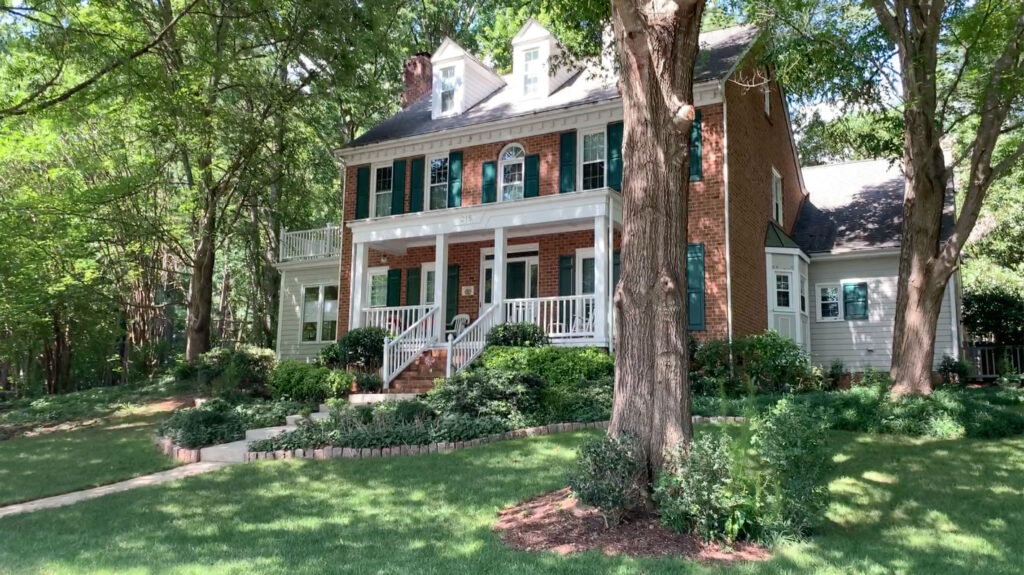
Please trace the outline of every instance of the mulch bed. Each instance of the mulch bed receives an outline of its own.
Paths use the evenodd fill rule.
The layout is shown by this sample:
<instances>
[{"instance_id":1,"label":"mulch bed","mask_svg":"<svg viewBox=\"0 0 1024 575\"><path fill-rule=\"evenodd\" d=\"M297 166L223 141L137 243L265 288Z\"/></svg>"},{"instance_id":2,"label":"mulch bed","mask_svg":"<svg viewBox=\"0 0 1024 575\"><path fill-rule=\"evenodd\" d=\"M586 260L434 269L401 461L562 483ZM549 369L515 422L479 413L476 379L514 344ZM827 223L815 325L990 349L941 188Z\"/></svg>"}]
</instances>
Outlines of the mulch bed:
<instances>
[{"instance_id":1,"label":"mulch bed","mask_svg":"<svg viewBox=\"0 0 1024 575\"><path fill-rule=\"evenodd\" d=\"M501 510L494 529L508 546L525 551L553 551L563 555L591 550L599 550L607 555L624 555L638 557L680 557L703 561L726 562L744 560L765 560L771 556L765 549L752 544L738 543L728 550L714 543L704 543L693 535L676 533L664 527L653 517L628 519L619 525L608 528L601 514L594 508L579 503L572 497L568 488L563 488Z\"/></svg>"}]
</instances>

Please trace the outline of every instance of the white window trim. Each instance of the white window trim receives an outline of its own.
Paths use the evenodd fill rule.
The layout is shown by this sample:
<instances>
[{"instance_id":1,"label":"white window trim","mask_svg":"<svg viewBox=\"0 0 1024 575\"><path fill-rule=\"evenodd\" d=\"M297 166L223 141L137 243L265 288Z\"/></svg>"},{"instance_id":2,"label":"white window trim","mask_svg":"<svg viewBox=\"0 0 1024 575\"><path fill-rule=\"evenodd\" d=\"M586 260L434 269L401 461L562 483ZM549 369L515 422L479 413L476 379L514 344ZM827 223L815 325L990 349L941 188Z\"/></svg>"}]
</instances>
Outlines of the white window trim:
<instances>
[{"instance_id":1,"label":"white window trim","mask_svg":"<svg viewBox=\"0 0 1024 575\"><path fill-rule=\"evenodd\" d=\"M801 273L800 276L801 281L800 288L803 290L800 295L804 298L806 308L799 311L804 316L808 316L810 309L811 302L810 297L808 281L808 277L805 273Z\"/></svg>"},{"instance_id":2,"label":"white window trim","mask_svg":"<svg viewBox=\"0 0 1024 575\"><path fill-rule=\"evenodd\" d=\"M520 200L504 200L504 171L503 167L507 165L520 164L522 168L523 199L525 199L525 167L526 151L525 146L517 142L512 142L502 148L497 157L497 177L496 202L503 202L507 201L511 202ZM523 156L514 160L502 160L502 156L512 147L519 147L523 152Z\"/></svg>"},{"instance_id":3,"label":"white window trim","mask_svg":"<svg viewBox=\"0 0 1024 575\"><path fill-rule=\"evenodd\" d=\"M595 260L595 275L597 261L595 248L591 247L585 248L576 248L576 255L574 275L574 295L586 295L582 292L583 282L583 268L582 263L584 259L591 258ZM595 292L596 290L596 276L595 278Z\"/></svg>"},{"instance_id":4,"label":"white window trim","mask_svg":"<svg viewBox=\"0 0 1024 575\"><path fill-rule=\"evenodd\" d=\"M300 289L301 297L299 309L299 321L298 340L300 344L312 344L337 341L337 331L331 339L322 339L324 305L324 287L336 287L338 290L338 304L340 307L340 284L333 282L317 282L315 283L301 284ZM317 314L316 323L316 339L307 341L303 339L303 328L305 323L307 323L305 316L305 293L307 288L318 288ZM338 317L335 321L340 323L340 308L338 311Z\"/></svg>"},{"instance_id":5,"label":"white window trim","mask_svg":"<svg viewBox=\"0 0 1024 575\"><path fill-rule=\"evenodd\" d=\"M376 187L377 179L377 170L383 168L390 168L392 171L392 183L394 177L394 162L380 162L371 165L369 216L370 218L387 217L389 216L376 216L377 191ZM393 184L392 184L391 193L393 193Z\"/></svg>"},{"instance_id":6,"label":"white window trim","mask_svg":"<svg viewBox=\"0 0 1024 575\"><path fill-rule=\"evenodd\" d=\"M447 182L450 182L451 171L450 170L450 152L445 152L425 157L424 186L423 211L430 211L431 183L431 161L440 159L449 161L448 172L448 178ZM447 209L447 189L446 192L445 208L438 208L434 210Z\"/></svg>"},{"instance_id":7,"label":"white window trim","mask_svg":"<svg viewBox=\"0 0 1024 575\"><path fill-rule=\"evenodd\" d=\"M534 46L523 49L523 65L524 67L522 77L522 96L525 98L535 98L540 96L542 91L541 80L543 73L542 56L540 46ZM534 71L536 82L534 86L535 91L529 94L526 89L526 81L528 77L526 67L528 54L535 52L537 56L534 61L535 67L539 69Z\"/></svg>"},{"instance_id":8,"label":"white window trim","mask_svg":"<svg viewBox=\"0 0 1024 575\"><path fill-rule=\"evenodd\" d=\"M604 150L604 172L603 176L604 186L601 188L592 188L589 190L606 188L608 184L608 147L606 126L595 127L579 129L577 135L578 139L577 162L577 185L576 189L582 191L590 191L583 188L583 176L584 140L586 136L600 133L605 135Z\"/></svg>"},{"instance_id":9,"label":"white window trim","mask_svg":"<svg viewBox=\"0 0 1024 575\"><path fill-rule=\"evenodd\" d=\"M794 311L794 272L787 270L773 270L772 275L772 293L774 297L772 299L772 307L774 311L783 311L790 312ZM788 287L790 305L785 307L778 305L778 297L777 276L784 275L788 277Z\"/></svg>"},{"instance_id":10,"label":"white window trim","mask_svg":"<svg viewBox=\"0 0 1024 575\"><path fill-rule=\"evenodd\" d=\"M506 248L506 265L511 262L516 261L522 261L527 263L527 282L529 282L529 266L535 264L538 266L538 274L540 274L539 261L539 255L523 256L515 255L528 252L539 252L539 243L530 243L528 244L522 244L508 245ZM478 300L481 306L488 305L486 302L486 270L494 268L494 259L488 260L486 256L494 256L494 247L486 247L480 249L480 254L479 295ZM540 288L538 284L538 293ZM537 278L539 283L540 277Z\"/></svg>"},{"instance_id":11,"label":"white window trim","mask_svg":"<svg viewBox=\"0 0 1024 575\"><path fill-rule=\"evenodd\" d=\"M437 288L436 267L435 261L421 264L420 291L420 303L423 305L435 305L437 301L429 302L427 300L427 273L431 272L435 273L435 280L434 284L435 290L435 300L437 299L436 286Z\"/></svg>"},{"instance_id":12,"label":"white window trim","mask_svg":"<svg viewBox=\"0 0 1024 575\"><path fill-rule=\"evenodd\" d=\"M386 280L389 269L387 266L379 266L377 267L371 267L367 269L365 284L365 301L364 308L368 309L376 307L387 307L386 298L385 300L385 304L381 306L372 306L372 277L384 275L386 283ZM363 310L359 310L360 314Z\"/></svg>"},{"instance_id":13,"label":"white window trim","mask_svg":"<svg viewBox=\"0 0 1024 575\"><path fill-rule=\"evenodd\" d=\"M842 288L843 282L823 282L815 284L815 300L816 312L815 314L817 322L837 322L844 321L843 296L843 292ZM823 317L821 314L821 305L823 302L821 296L821 289L830 287L836 287L838 295L838 316L834 317Z\"/></svg>"},{"instance_id":14,"label":"white window trim","mask_svg":"<svg viewBox=\"0 0 1024 575\"><path fill-rule=\"evenodd\" d=\"M453 64L438 67L438 102L437 107L438 113L438 117L446 117L459 114L459 70L457 65ZM447 111L443 110L443 101L444 83L443 74L446 69L451 69L453 73L452 78L454 85L452 91L452 108Z\"/></svg>"},{"instance_id":15,"label":"white window trim","mask_svg":"<svg viewBox=\"0 0 1024 575\"><path fill-rule=\"evenodd\" d=\"M771 215L772 219L780 226L784 226L784 210L782 177L775 167L771 167L771 174L770 191L772 199L772 210ZM776 182L778 182L778 187L776 190ZM778 214L778 218L776 218L776 211Z\"/></svg>"}]
</instances>

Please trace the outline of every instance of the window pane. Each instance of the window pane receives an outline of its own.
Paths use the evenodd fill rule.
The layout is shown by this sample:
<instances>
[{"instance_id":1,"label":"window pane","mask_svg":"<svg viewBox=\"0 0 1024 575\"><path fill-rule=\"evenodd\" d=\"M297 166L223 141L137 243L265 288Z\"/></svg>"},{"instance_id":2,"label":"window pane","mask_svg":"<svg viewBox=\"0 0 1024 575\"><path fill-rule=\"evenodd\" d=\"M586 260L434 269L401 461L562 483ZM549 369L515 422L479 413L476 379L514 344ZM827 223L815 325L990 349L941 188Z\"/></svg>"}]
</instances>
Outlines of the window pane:
<instances>
[{"instance_id":1,"label":"window pane","mask_svg":"<svg viewBox=\"0 0 1024 575\"><path fill-rule=\"evenodd\" d=\"M430 186L430 198L429 209L433 210L438 209L443 209L447 208L448 190L447 184L440 184Z\"/></svg>"},{"instance_id":2,"label":"window pane","mask_svg":"<svg viewBox=\"0 0 1024 575\"><path fill-rule=\"evenodd\" d=\"M821 317L826 318L839 318L839 288L836 286L830 286L820 288L820 301Z\"/></svg>"},{"instance_id":3,"label":"window pane","mask_svg":"<svg viewBox=\"0 0 1024 575\"><path fill-rule=\"evenodd\" d=\"M435 294L435 274L433 270L427 270L425 273L424 303L429 304L435 303L434 292Z\"/></svg>"},{"instance_id":4,"label":"window pane","mask_svg":"<svg viewBox=\"0 0 1024 575\"><path fill-rule=\"evenodd\" d=\"M370 307L382 307L386 305L387 301L387 274L376 274L371 276L370 295Z\"/></svg>"},{"instance_id":5,"label":"window pane","mask_svg":"<svg viewBox=\"0 0 1024 575\"><path fill-rule=\"evenodd\" d=\"M492 290L493 268L485 268L484 293L484 300L486 304L490 304L492 301Z\"/></svg>"},{"instance_id":6,"label":"window pane","mask_svg":"<svg viewBox=\"0 0 1024 575\"><path fill-rule=\"evenodd\" d=\"M786 308L790 307L790 293L787 291L777 291L777 301L776 306L782 308Z\"/></svg>"},{"instance_id":7,"label":"window pane","mask_svg":"<svg viewBox=\"0 0 1024 575\"><path fill-rule=\"evenodd\" d=\"M332 285L330 286L324 286L323 290L324 294L323 315L323 320L336 320L338 316L338 286Z\"/></svg>"},{"instance_id":8,"label":"window pane","mask_svg":"<svg viewBox=\"0 0 1024 575\"><path fill-rule=\"evenodd\" d=\"M378 217L390 215L391 211L392 179L393 181L392 167L389 166L376 169L375 190L375 202L374 215Z\"/></svg>"},{"instance_id":9,"label":"window pane","mask_svg":"<svg viewBox=\"0 0 1024 575\"><path fill-rule=\"evenodd\" d=\"M392 166L378 168L376 171L376 177L375 190L379 192L385 190L390 191L392 187Z\"/></svg>"},{"instance_id":10,"label":"window pane","mask_svg":"<svg viewBox=\"0 0 1024 575\"><path fill-rule=\"evenodd\" d=\"M303 320L302 331L302 341L316 341L318 323L320 287L306 287L304 293L302 313Z\"/></svg>"},{"instance_id":11,"label":"window pane","mask_svg":"<svg viewBox=\"0 0 1024 575\"><path fill-rule=\"evenodd\" d=\"M389 191L385 192L377 193L375 204L375 217L381 217L391 215L391 209L392 193Z\"/></svg>"},{"instance_id":12,"label":"window pane","mask_svg":"<svg viewBox=\"0 0 1024 575\"><path fill-rule=\"evenodd\" d=\"M604 187L605 164L602 160L601 162L588 163L583 165L583 181L582 186L584 190L590 190Z\"/></svg>"},{"instance_id":13,"label":"window pane","mask_svg":"<svg viewBox=\"0 0 1024 575\"><path fill-rule=\"evenodd\" d=\"M807 309L806 305L807 289L806 277L801 277L800 295L801 311L805 313Z\"/></svg>"},{"instance_id":14,"label":"window pane","mask_svg":"<svg viewBox=\"0 0 1024 575\"><path fill-rule=\"evenodd\" d=\"M581 294L593 294L595 291L595 258L584 258L581 262L581 275L582 273L581 290Z\"/></svg>"},{"instance_id":15,"label":"window pane","mask_svg":"<svg viewBox=\"0 0 1024 575\"><path fill-rule=\"evenodd\" d=\"M337 321L335 320L330 321L324 320L321 331L321 341L332 341L335 339L337 328Z\"/></svg>"},{"instance_id":16,"label":"window pane","mask_svg":"<svg viewBox=\"0 0 1024 575\"><path fill-rule=\"evenodd\" d=\"M502 200L513 200L522 199L524 191L523 180L523 165L520 161L508 164L503 164L502 169Z\"/></svg>"},{"instance_id":17,"label":"window pane","mask_svg":"<svg viewBox=\"0 0 1024 575\"><path fill-rule=\"evenodd\" d=\"M502 155L503 156L499 159L503 161L516 159L525 157L525 153L522 147L517 145L515 145L507 148Z\"/></svg>"},{"instance_id":18,"label":"window pane","mask_svg":"<svg viewBox=\"0 0 1024 575\"><path fill-rule=\"evenodd\" d=\"M441 111L446 112L451 111L454 107L455 75L455 67L446 67L441 70Z\"/></svg>"},{"instance_id":19,"label":"window pane","mask_svg":"<svg viewBox=\"0 0 1024 575\"><path fill-rule=\"evenodd\" d=\"M602 131L601 133L588 134L584 136L583 143L583 161L588 162L605 160L605 135Z\"/></svg>"}]
</instances>

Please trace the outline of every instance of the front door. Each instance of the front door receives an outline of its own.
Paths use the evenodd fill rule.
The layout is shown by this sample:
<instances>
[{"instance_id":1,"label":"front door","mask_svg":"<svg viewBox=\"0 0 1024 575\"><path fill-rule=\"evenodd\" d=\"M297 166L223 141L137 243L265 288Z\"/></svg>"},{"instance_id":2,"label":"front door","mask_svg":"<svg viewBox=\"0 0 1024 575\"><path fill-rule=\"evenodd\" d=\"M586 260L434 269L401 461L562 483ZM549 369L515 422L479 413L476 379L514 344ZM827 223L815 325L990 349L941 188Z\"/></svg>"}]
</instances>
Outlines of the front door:
<instances>
[{"instance_id":1,"label":"front door","mask_svg":"<svg viewBox=\"0 0 1024 575\"><path fill-rule=\"evenodd\" d=\"M505 282L505 299L533 298L537 297L538 289L538 277L539 273L538 258L534 252L529 254L509 255L506 265ZM493 267L493 256L487 256L482 264L481 287L482 300L481 305L481 313L492 303Z\"/></svg>"}]
</instances>

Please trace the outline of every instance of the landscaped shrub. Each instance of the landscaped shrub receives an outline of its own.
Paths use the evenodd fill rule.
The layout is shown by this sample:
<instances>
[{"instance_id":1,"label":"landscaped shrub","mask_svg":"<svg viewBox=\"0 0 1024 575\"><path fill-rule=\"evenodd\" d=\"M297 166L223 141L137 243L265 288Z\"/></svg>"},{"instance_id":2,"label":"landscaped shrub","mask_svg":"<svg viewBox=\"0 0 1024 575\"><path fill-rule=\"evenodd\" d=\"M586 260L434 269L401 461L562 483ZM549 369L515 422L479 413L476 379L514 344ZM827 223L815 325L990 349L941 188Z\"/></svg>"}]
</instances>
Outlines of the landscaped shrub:
<instances>
[{"instance_id":1,"label":"landscaped shrub","mask_svg":"<svg viewBox=\"0 0 1024 575\"><path fill-rule=\"evenodd\" d=\"M540 410L540 397L545 383L534 374L500 370L476 369L462 372L446 380L441 380L426 396L426 402L438 413L447 415L486 416L498 417L519 428L534 421Z\"/></svg>"},{"instance_id":2,"label":"landscaped shrub","mask_svg":"<svg viewBox=\"0 0 1024 575\"><path fill-rule=\"evenodd\" d=\"M487 346L534 347L548 345L549 341L545 332L540 326L532 323L507 323L496 326L490 330L486 337Z\"/></svg>"},{"instance_id":3,"label":"landscaped shrub","mask_svg":"<svg viewBox=\"0 0 1024 575\"><path fill-rule=\"evenodd\" d=\"M823 382L823 389L828 390L836 390L841 388L844 379L850 375L844 364L843 360L839 358L835 358L831 363L827 374Z\"/></svg>"},{"instance_id":4,"label":"landscaped shrub","mask_svg":"<svg viewBox=\"0 0 1024 575\"><path fill-rule=\"evenodd\" d=\"M378 393L382 391L383 387L383 381L381 377L378 373L360 372L355 372L355 384L356 388L359 393Z\"/></svg>"},{"instance_id":5,"label":"landscaped shrub","mask_svg":"<svg viewBox=\"0 0 1024 575\"><path fill-rule=\"evenodd\" d=\"M416 421L423 421L433 419L436 415L433 409L425 402L418 399L398 401L385 401L371 405L372 413L372 417L392 417L398 421L405 423Z\"/></svg>"},{"instance_id":6,"label":"landscaped shrub","mask_svg":"<svg viewBox=\"0 0 1024 575\"><path fill-rule=\"evenodd\" d=\"M244 437L245 428L244 423L227 402L217 399L205 402L201 407L176 410L159 428L158 432L162 436L170 438L175 444L188 448L195 448L238 440Z\"/></svg>"},{"instance_id":7,"label":"landscaped shrub","mask_svg":"<svg viewBox=\"0 0 1024 575\"><path fill-rule=\"evenodd\" d=\"M234 406L233 410L243 423L245 429L252 429L282 425L286 422L286 416L302 412L307 406L301 402L288 400L278 401L258 401L244 403Z\"/></svg>"},{"instance_id":8,"label":"landscaped shrub","mask_svg":"<svg viewBox=\"0 0 1024 575\"><path fill-rule=\"evenodd\" d=\"M663 523L676 531L695 533L705 540L723 539L731 541L750 534L751 526L749 522L755 511L752 492L748 484L734 476L732 455L729 436L723 431L696 435L688 449L678 445L669 453L665 467L655 482L654 499Z\"/></svg>"},{"instance_id":9,"label":"landscaped shrub","mask_svg":"<svg viewBox=\"0 0 1024 575\"><path fill-rule=\"evenodd\" d=\"M734 346L734 356L738 358L737 363L738 372L750 380L758 393L771 393L789 391L812 391L820 388L821 372L811 365L807 354L792 340L782 336L774 331L767 331L763 333L739 339Z\"/></svg>"},{"instance_id":10,"label":"landscaped shrub","mask_svg":"<svg viewBox=\"0 0 1024 575\"><path fill-rule=\"evenodd\" d=\"M699 341L691 338L689 347L690 361L689 373L690 377L691 392L696 395L711 396L723 396L735 397L741 395L744 391L744 385L739 378L734 377L730 369L731 353L731 347L728 341L722 340L713 340Z\"/></svg>"},{"instance_id":11,"label":"landscaped shrub","mask_svg":"<svg viewBox=\"0 0 1024 575\"><path fill-rule=\"evenodd\" d=\"M318 357L318 363L335 369L352 368L368 372L378 370L382 365L385 339L391 336L390 332L384 328L374 327L364 327L350 330L335 342L323 348Z\"/></svg>"},{"instance_id":12,"label":"landscaped shrub","mask_svg":"<svg viewBox=\"0 0 1024 575\"><path fill-rule=\"evenodd\" d=\"M938 371L942 377L943 384L948 385L964 385L969 381L971 370L971 365L962 359L954 358L948 355L944 355L939 366Z\"/></svg>"},{"instance_id":13,"label":"landscaped shrub","mask_svg":"<svg viewBox=\"0 0 1024 575\"><path fill-rule=\"evenodd\" d=\"M193 364L180 363L175 366L174 373L179 380L190 379L199 379L202 383L210 385L214 394L218 396L230 396L236 394L265 395L269 377L276 364L275 354L273 350L249 346L240 346L236 348L216 348L201 355Z\"/></svg>"},{"instance_id":14,"label":"landscaped shrub","mask_svg":"<svg viewBox=\"0 0 1024 575\"><path fill-rule=\"evenodd\" d=\"M354 377L351 373L296 361L282 361L271 374L268 387L272 397L276 399L286 398L302 402L319 402L331 397L343 397L349 393Z\"/></svg>"},{"instance_id":15,"label":"landscaped shrub","mask_svg":"<svg viewBox=\"0 0 1024 575\"><path fill-rule=\"evenodd\" d=\"M480 360L481 367L488 371L503 371L536 374L544 383L541 400L547 421L594 421L607 418L610 413L614 371L614 357L599 349L591 347L492 347L485 350Z\"/></svg>"},{"instance_id":16,"label":"landscaped shrub","mask_svg":"<svg viewBox=\"0 0 1024 575\"><path fill-rule=\"evenodd\" d=\"M640 508L644 503L647 491L645 460L641 444L634 436L626 434L619 437L603 435L589 440L579 447L575 465L568 475L568 482L574 495L582 502L599 508L606 521L615 524L619 523L624 515Z\"/></svg>"}]
</instances>

